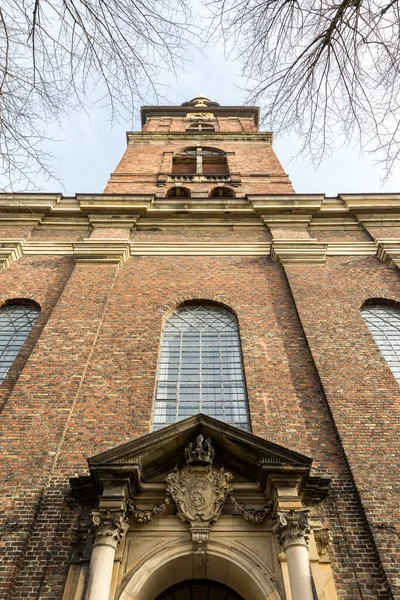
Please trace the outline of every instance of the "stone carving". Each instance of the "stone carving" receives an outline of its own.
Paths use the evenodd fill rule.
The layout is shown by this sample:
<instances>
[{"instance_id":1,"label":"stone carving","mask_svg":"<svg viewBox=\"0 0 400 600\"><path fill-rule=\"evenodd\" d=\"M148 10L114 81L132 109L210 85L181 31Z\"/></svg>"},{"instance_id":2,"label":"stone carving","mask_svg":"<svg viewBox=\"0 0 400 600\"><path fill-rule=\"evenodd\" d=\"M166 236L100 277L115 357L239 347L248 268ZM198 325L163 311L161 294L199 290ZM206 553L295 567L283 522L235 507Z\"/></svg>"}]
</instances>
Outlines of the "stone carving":
<instances>
[{"instance_id":1,"label":"stone carving","mask_svg":"<svg viewBox=\"0 0 400 600\"><path fill-rule=\"evenodd\" d=\"M328 551L327 551L332 542L332 536L330 530L326 528L314 530L314 536L319 557L320 561L325 563L330 561Z\"/></svg>"},{"instance_id":2,"label":"stone carving","mask_svg":"<svg viewBox=\"0 0 400 600\"><path fill-rule=\"evenodd\" d=\"M309 515L309 510L305 510L299 511L292 510L288 511L277 511L273 528L274 533L276 534L280 543L284 550L292 545L299 545L308 546L309 534L310 534Z\"/></svg>"},{"instance_id":3,"label":"stone carving","mask_svg":"<svg viewBox=\"0 0 400 600\"><path fill-rule=\"evenodd\" d=\"M205 113L199 112L193 113L195 112L191 113L187 113L186 118L190 120L207 119L207 120L215 118L213 113ZM195 105L201 107L206 107L206 105Z\"/></svg>"},{"instance_id":4,"label":"stone carving","mask_svg":"<svg viewBox=\"0 0 400 600\"><path fill-rule=\"evenodd\" d=\"M125 513L122 511L98 510L92 510L92 520L95 538L94 539L93 547L99 545L108 545L116 549L119 543L128 529L127 519Z\"/></svg>"},{"instance_id":5,"label":"stone carving","mask_svg":"<svg viewBox=\"0 0 400 600\"><path fill-rule=\"evenodd\" d=\"M192 540L194 552L195 555L201 555L206 554L207 548L208 535L209 531L206 527L206 529L192 527L191 530Z\"/></svg>"},{"instance_id":6,"label":"stone carving","mask_svg":"<svg viewBox=\"0 0 400 600\"><path fill-rule=\"evenodd\" d=\"M215 522L219 517L227 497L232 491L233 475L222 468L217 470L212 464L215 453L210 440L206 440L200 435L196 440L185 448L185 454L187 465L181 470L177 469L166 477L166 491L173 499L176 505L179 517L190 524L194 549L195 554L206 554L208 534L211 523Z\"/></svg>"},{"instance_id":7,"label":"stone carving","mask_svg":"<svg viewBox=\"0 0 400 600\"><path fill-rule=\"evenodd\" d=\"M189 443L185 448L185 456L187 464L212 464L213 460L215 456L215 451L212 445L210 438L205 439L201 434L196 438L195 442Z\"/></svg>"},{"instance_id":8,"label":"stone carving","mask_svg":"<svg viewBox=\"0 0 400 600\"><path fill-rule=\"evenodd\" d=\"M128 502L129 514L133 516L136 522L143 524L149 522L154 516L164 514L167 508L170 503L170 498L166 497L161 503L155 505L150 509L138 509L131 499Z\"/></svg>"},{"instance_id":9,"label":"stone carving","mask_svg":"<svg viewBox=\"0 0 400 600\"><path fill-rule=\"evenodd\" d=\"M265 519L267 515L271 514L272 507L273 503L272 501L268 502L266 506L259 510L246 508L245 504L237 500L231 492L230 499L238 513L243 515L244 519L253 524L261 524Z\"/></svg>"}]
</instances>

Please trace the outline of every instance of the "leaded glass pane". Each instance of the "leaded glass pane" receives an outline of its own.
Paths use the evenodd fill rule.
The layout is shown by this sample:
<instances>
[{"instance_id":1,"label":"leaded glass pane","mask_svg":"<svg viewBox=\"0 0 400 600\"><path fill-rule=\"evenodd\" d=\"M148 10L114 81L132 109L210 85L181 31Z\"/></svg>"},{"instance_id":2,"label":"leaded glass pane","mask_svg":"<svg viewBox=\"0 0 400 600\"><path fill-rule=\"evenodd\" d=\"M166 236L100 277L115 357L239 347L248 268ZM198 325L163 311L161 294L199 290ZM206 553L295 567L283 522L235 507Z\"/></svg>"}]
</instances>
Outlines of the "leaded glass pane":
<instances>
[{"instance_id":1,"label":"leaded glass pane","mask_svg":"<svg viewBox=\"0 0 400 600\"><path fill-rule=\"evenodd\" d=\"M4 305L0 310L0 382L4 379L21 348L24 342L39 314L39 310L32 306L20 304Z\"/></svg>"},{"instance_id":2,"label":"leaded glass pane","mask_svg":"<svg viewBox=\"0 0 400 600\"><path fill-rule=\"evenodd\" d=\"M166 321L163 334L159 365L153 425L154 430L200 412L247 430L250 430L247 400L237 320L230 312L220 307L208 305L187 305L176 310Z\"/></svg>"},{"instance_id":3,"label":"leaded glass pane","mask_svg":"<svg viewBox=\"0 0 400 600\"><path fill-rule=\"evenodd\" d=\"M367 306L361 310L361 314L367 323L369 330L373 336L375 341L382 353L396 380L400 385L400 310L394 307L376 304L378 305L373 305Z\"/></svg>"}]
</instances>

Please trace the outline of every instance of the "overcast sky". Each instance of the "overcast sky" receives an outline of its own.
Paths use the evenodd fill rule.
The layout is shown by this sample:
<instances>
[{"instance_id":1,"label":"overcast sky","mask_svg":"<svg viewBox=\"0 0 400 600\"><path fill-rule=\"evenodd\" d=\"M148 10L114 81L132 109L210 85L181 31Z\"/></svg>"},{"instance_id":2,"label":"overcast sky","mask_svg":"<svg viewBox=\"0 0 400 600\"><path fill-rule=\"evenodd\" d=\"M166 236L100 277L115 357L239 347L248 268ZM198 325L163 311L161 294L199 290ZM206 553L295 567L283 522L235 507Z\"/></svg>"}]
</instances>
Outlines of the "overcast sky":
<instances>
[{"instance_id":1,"label":"overcast sky","mask_svg":"<svg viewBox=\"0 0 400 600\"><path fill-rule=\"evenodd\" d=\"M52 137L61 140L48 147L55 157L54 163L65 188L57 183L37 179L42 191L51 192L61 191L65 194L72 195L76 193L102 193L110 174L115 168L126 146L125 132L130 129L140 129L140 121L121 123L111 128L107 109L95 108L87 114L75 113L60 126L55 124L49 132ZM297 193L324 193L330 196L342 193L400 192L400 163L390 180L382 187L382 169L374 164L374 157L369 155L361 156L358 149L350 148L338 150L315 171L306 157L295 158L300 144L293 135L281 139L274 137L274 149L284 168L289 175ZM216 47L204 55L197 53L192 56L184 74L176 81L164 75L163 80L170 89L166 91L169 104L178 105L201 93L221 104L242 105L246 96L240 90L246 84L239 75L240 65L223 58L221 49ZM148 104L153 103L154 98L148 97Z\"/></svg>"}]
</instances>

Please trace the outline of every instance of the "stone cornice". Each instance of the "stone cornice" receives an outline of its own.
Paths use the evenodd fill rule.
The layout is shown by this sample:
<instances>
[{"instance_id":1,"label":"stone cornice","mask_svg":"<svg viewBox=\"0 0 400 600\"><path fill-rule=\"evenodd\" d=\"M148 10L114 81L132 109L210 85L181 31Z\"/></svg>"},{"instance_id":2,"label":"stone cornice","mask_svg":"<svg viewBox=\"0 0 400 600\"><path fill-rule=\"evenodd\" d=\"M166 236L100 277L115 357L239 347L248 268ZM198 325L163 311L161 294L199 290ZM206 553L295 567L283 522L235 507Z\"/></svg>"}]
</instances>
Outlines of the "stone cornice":
<instances>
[{"instance_id":1,"label":"stone cornice","mask_svg":"<svg viewBox=\"0 0 400 600\"><path fill-rule=\"evenodd\" d=\"M127 132L127 144L138 144L142 142L155 141L169 141L174 142L182 140L184 142L196 140L219 141L224 143L229 142L260 142L272 144L273 134L269 132L243 133L239 131L235 132L218 132L199 134L201 133L175 132Z\"/></svg>"},{"instance_id":2,"label":"stone cornice","mask_svg":"<svg viewBox=\"0 0 400 600\"><path fill-rule=\"evenodd\" d=\"M329 242L320 243L313 239L303 240L276 240L272 242L168 242L128 241L117 239L104 239L86 238L80 242L50 241L27 241L12 239L0 239L0 262L3 255L2 266L7 266L22 256L39 255L73 255L78 262L103 262L121 265L131 256L259 256L270 257L281 264L298 263L325 263L325 256L376 256L392 265L396 252L400 255L400 241L382 241L379 245L374 242Z\"/></svg>"},{"instance_id":3,"label":"stone cornice","mask_svg":"<svg viewBox=\"0 0 400 600\"><path fill-rule=\"evenodd\" d=\"M202 197L184 199L177 201L167 198L160 198L153 194L78 194L74 197L65 197L60 194L55 195L37 194L0 194L0 222L6 222L10 224L32 224L43 223L48 220L67 228L75 223L71 219L84 218L93 219L100 214L105 218L117 220L123 216L134 219L154 211L173 214L180 210L196 213L201 212L210 217L221 209L228 210L233 214L246 213L259 218L266 223L270 222L280 226L288 225L296 227L301 222L308 222L311 227L328 224L329 228L357 226L364 222L370 224L400 225L400 195L356 195L350 196L340 195L335 198L328 198L321 194L251 194L243 198L229 199L217 199Z\"/></svg>"},{"instance_id":4,"label":"stone cornice","mask_svg":"<svg viewBox=\"0 0 400 600\"><path fill-rule=\"evenodd\" d=\"M378 258L387 263L391 268L399 267L400 263L400 239L377 239L378 248L377 253Z\"/></svg>"},{"instance_id":5,"label":"stone cornice","mask_svg":"<svg viewBox=\"0 0 400 600\"><path fill-rule=\"evenodd\" d=\"M85 263L105 263L118 264L120 267L129 257L129 243L130 242L118 239L112 239L100 240L88 238L80 242L73 242L73 251L76 262Z\"/></svg>"},{"instance_id":6,"label":"stone cornice","mask_svg":"<svg viewBox=\"0 0 400 600\"><path fill-rule=\"evenodd\" d=\"M308 240L273 240L271 247L271 258L277 262L284 265L291 263L307 263L322 264L326 262L327 243L320 243L316 240L311 238Z\"/></svg>"}]
</instances>

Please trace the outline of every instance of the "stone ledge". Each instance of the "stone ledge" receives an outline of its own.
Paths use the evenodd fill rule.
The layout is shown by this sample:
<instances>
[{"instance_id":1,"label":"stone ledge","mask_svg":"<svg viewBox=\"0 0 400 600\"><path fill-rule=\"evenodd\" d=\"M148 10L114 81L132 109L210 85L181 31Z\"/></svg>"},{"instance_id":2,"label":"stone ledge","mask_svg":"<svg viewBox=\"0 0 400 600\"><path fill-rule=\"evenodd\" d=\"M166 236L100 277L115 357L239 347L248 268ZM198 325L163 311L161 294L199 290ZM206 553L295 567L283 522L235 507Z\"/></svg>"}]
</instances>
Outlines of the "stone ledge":
<instances>
[{"instance_id":1,"label":"stone ledge","mask_svg":"<svg viewBox=\"0 0 400 600\"><path fill-rule=\"evenodd\" d=\"M81 242L74 242L72 245L76 263L101 263L118 264L120 267L129 257L129 242L127 241L108 239L95 240L96 239L91 239L86 239Z\"/></svg>"},{"instance_id":2,"label":"stone ledge","mask_svg":"<svg viewBox=\"0 0 400 600\"><path fill-rule=\"evenodd\" d=\"M400 265L400 239L381 239L377 241L378 245L377 256L379 259L386 263L392 268L394 269Z\"/></svg>"},{"instance_id":3,"label":"stone ledge","mask_svg":"<svg viewBox=\"0 0 400 600\"><path fill-rule=\"evenodd\" d=\"M24 240L3 240L0 244L0 267L5 268L9 267L11 263L12 263L19 259L23 256L23 248Z\"/></svg>"},{"instance_id":4,"label":"stone ledge","mask_svg":"<svg viewBox=\"0 0 400 600\"><path fill-rule=\"evenodd\" d=\"M308 263L311 264L325 264L328 244L326 243L320 243L315 240L310 239L306 240L273 240L271 247L271 258L282 265L295 263L300 264Z\"/></svg>"}]
</instances>

